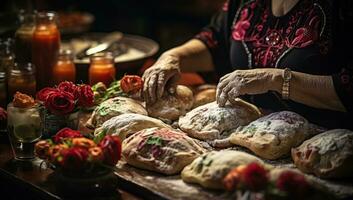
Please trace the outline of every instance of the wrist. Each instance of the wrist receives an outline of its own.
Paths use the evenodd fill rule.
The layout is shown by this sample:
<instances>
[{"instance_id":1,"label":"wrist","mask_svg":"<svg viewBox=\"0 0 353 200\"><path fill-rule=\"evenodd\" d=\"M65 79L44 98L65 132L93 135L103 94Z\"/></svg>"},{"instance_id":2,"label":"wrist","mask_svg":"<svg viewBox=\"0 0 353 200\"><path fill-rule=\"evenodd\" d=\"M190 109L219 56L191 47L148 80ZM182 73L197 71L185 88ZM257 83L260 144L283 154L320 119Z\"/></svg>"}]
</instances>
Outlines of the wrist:
<instances>
[{"instance_id":1,"label":"wrist","mask_svg":"<svg viewBox=\"0 0 353 200\"><path fill-rule=\"evenodd\" d=\"M282 89L283 79L283 69L273 69L272 75L272 79L271 90L276 92L281 93Z\"/></svg>"}]
</instances>

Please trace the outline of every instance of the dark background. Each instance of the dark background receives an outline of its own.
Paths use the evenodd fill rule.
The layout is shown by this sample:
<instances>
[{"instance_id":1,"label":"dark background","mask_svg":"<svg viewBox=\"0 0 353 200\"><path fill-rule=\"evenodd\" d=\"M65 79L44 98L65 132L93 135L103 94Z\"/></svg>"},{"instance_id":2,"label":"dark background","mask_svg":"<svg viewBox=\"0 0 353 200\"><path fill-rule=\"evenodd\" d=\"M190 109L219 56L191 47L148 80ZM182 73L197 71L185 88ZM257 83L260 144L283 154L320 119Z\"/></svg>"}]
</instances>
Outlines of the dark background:
<instances>
[{"instance_id":1,"label":"dark background","mask_svg":"<svg viewBox=\"0 0 353 200\"><path fill-rule=\"evenodd\" d=\"M66 12L78 11L87 12L95 16L95 20L88 31L93 32L103 32L120 31L124 33L135 34L151 38L160 44L160 53L165 50L180 44L191 38L195 34L204 26L207 24L212 14L216 12L222 5L225 0L129 0L26 0L0 0L0 37L12 36L18 25L16 17L16 13L21 9L50 10ZM63 35L64 39L67 36Z\"/></svg>"}]
</instances>

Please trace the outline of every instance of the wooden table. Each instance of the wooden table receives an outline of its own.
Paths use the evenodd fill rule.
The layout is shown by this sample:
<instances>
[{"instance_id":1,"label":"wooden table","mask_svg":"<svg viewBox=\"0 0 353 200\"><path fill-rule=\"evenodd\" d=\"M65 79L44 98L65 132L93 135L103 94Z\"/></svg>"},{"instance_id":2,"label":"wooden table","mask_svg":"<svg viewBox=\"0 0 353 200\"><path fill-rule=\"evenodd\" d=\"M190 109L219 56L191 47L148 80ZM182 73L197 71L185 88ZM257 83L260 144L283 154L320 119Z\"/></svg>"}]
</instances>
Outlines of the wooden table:
<instances>
[{"instance_id":1,"label":"wooden table","mask_svg":"<svg viewBox=\"0 0 353 200\"><path fill-rule=\"evenodd\" d=\"M0 199L24 199L28 200L35 199L45 199L52 200L67 199L69 198L64 198L65 194L62 194L57 191L55 186L52 182L48 181L48 177L54 172L50 169L44 169L40 167L41 160L38 159L31 162L21 163L14 160L11 148L7 141L4 141L4 137L1 137L0 152ZM118 188L110 194L104 194L104 196L86 197L82 197L82 199L110 199L133 200L137 200L142 199L126 191L127 190ZM134 188L129 187L129 191L134 191ZM119 185L124 183L119 183Z\"/></svg>"}]
</instances>

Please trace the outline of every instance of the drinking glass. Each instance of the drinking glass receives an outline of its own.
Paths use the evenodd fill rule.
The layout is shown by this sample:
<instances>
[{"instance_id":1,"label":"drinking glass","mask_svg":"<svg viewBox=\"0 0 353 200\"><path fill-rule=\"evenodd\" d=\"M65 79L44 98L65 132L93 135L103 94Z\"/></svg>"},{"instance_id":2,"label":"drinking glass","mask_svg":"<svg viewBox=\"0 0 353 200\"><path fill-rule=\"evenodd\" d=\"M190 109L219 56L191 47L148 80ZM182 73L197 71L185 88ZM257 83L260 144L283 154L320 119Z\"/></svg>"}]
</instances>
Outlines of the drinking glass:
<instances>
[{"instance_id":1,"label":"drinking glass","mask_svg":"<svg viewBox=\"0 0 353 200\"><path fill-rule=\"evenodd\" d=\"M8 118L8 133L14 156L16 160L30 160L35 158L34 150L34 146L37 141L41 138L41 124L40 115L39 111L38 106L27 108L22 108L14 107L12 103L10 103L7 108Z\"/></svg>"}]
</instances>

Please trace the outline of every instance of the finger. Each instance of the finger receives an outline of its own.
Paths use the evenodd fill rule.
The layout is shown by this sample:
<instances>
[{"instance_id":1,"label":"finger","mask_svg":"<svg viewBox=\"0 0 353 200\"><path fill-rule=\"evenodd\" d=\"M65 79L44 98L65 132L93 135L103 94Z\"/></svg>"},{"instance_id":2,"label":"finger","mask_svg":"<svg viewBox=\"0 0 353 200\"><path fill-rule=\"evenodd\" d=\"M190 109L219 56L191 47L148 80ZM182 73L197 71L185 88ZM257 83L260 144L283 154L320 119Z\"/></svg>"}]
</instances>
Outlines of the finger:
<instances>
[{"instance_id":1,"label":"finger","mask_svg":"<svg viewBox=\"0 0 353 200\"><path fill-rule=\"evenodd\" d=\"M217 86L216 93L216 97L219 97L225 86L226 87L229 83L230 82L226 79L227 80L220 81Z\"/></svg>"},{"instance_id":2,"label":"finger","mask_svg":"<svg viewBox=\"0 0 353 200\"><path fill-rule=\"evenodd\" d=\"M218 103L221 104L223 103L221 102L219 102L218 99L221 101L224 101L224 99L220 98L222 95L223 93L223 98L225 95L228 99L228 93L232 88L234 83L230 82L228 82L227 85L221 85L216 92L217 96L216 97ZM224 104L225 106L225 102L223 102Z\"/></svg>"},{"instance_id":3,"label":"finger","mask_svg":"<svg viewBox=\"0 0 353 200\"><path fill-rule=\"evenodd\" d=\"M230 73L227 74L220 78L220 82L227 78L232 74Z\"/></svg>"},{"instance_id":4,"label":"finger","mask_svg":"<svg viewBox=\"0 0 353 200\"><path fill-rule=\"evenodd\" d=\"M147 76L144 82L143 93L144 99L146 103L149 103L149 92L148 94L149 86L149 79L152 77L148 76Z\"/></svg>"},{"instance_id":5,"label":"finger","mask_svg":"<svg viewBox=\"0 0 353 200\"><path fill-rule=\"evenodd\" d=\"M157 85L157 98L161 98L163 95L166 83L166 78L164 77L166 77L165 73L161 73L158 78Z\"/></svg>"},{"instance_id":6,"label":"finger","mask_svg":"<svg viewBox=\"0 0 353 200\"><path fill-rule=\"evenodd\" d=\"M236 88L234 88L230 91L229 91L228 95L228 99L232 104L236 104L236 103L235 99L240 95L238 89L239 88L234 87Z\"/></svg>"},{"instance_id":7,"label":"finger","mask_svg":"<svg viewBox=\"0 0 353 200\"><path fill-rule=\"evenodd\" d=\"M217 102L219 106L220 107L224 107L226 103L228 98L226 93L222 92L218 98L217 97Z\"/></svg>"},{"instance_id":8,"label":"finger","mask_svg":"<svg viewBox=\"0 0 353 200\"><path fill-rule=\"evenodd\" d=\"M149 79L148 94L149 92L150 103L154 103L156 100L157 95L156 92L158 77L158 75L154 75Z\"/></svg>"}]
</instances>

